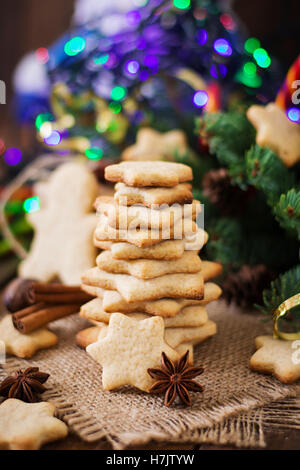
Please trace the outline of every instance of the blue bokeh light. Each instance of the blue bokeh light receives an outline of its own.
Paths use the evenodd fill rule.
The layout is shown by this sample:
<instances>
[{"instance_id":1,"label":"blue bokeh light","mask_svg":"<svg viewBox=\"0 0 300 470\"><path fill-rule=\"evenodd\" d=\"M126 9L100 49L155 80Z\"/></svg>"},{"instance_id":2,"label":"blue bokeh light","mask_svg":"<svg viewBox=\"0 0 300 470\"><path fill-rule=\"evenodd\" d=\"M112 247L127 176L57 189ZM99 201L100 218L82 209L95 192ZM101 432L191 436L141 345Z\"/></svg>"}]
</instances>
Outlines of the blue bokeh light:
<instances>
[{"instance_id":1,"label":"blue bokeh light","mask_svg":"<svg viewBox=\"0 0 300 470\"><path fill-rule=\"evenodd\" d=\"M197 34L197 41L199 45L204 45L207 41L207 31L204 29L200 29Z\"/></svg>"},{"instance_id":2,"label":"blue bokeh light","mask_svg":"<svg viewBox=\"0 0 300 470\"><path fill-rule=\"evenodd\" d=\"M195 105L196 106L200 108L205 106L207 103L209 98L207 92L203 90L199 90L194 94L193 101Z\"/></svg>"},{"instance_id":3,"label":"blue bokeh light","mask_svg":"<svg viewBox=\"0 0 300 470\"><path fill-rule=\"evenodd\" d=\"M140 67L139 63L135 60L131 60L127 62L125 67L127 72L132 75L134 75L139 71Z\"/></svg>"},{"instance_id":4,"label":"blue bokeh light","mask_svg":"<svg viewBox=\"0 0 300 470\"><path fill-rule=\"evenodd\" d=\"M222 38L219 38L214 41L214 45L213 45L215 52L222 56L228 57L232 55L232 48L230 44L226 39Z\"/></svg>"},{"instance_id":5,"label":"blue bokeh light","mask_svg":"<svg viewBox=\"0 0 300 470\"><path fill-rule=\"evenodd\" d=\"M287 110L287 116L291 122L300 123L300 109L299 109L295 107L292 107Z\"/></svg>"},{"instance_id":6,"label":"blue bokeh light","mask_svg":"<svg viewBox=\"0 0 300 470\"><path fill-rule=\"evenodd\" d=\"M44 139L44 141L47 145L52 146L58 145L59 144L61 140L61 136L59 132L57 131L52 131L51 135L48 137Z\"/></svg>"},{"instance_id":7,"label":"blue bokeh light","mask_svg":"<svg viewBox=\"0 0 300 470\"><path fill-rule=\"evenodd\" d=\"M212 77L217 79L221 77L224 78L226 75L228 71L228 70L225 64L212 64L211 68L210 69L210 73Z\"/></svg>"}]
</instances>

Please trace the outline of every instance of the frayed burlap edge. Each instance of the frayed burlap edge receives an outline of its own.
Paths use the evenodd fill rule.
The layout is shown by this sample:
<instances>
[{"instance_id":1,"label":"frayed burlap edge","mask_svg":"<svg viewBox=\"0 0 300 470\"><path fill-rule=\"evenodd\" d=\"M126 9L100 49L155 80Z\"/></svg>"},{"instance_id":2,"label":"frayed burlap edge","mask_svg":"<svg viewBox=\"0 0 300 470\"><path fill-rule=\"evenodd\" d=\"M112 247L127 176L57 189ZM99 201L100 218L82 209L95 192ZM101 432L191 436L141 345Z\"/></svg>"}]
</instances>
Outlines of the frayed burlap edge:
<instances>
[{"instance_id":1,"label":"frayed burlap edge","mask_svg":"<svg viewBox=\"0 0 300 470\"><path fill-rule=\"evenodd\" d=\"M43 399L56 405L57 416L66 422L70 429L83 440L90 443L105 439L110 443L115 450L121 450L129 447L145 445L151 441L162 442L171 442L179 444L191 443L198 444L205 443L221 445L234 445L238 447L265 447L264 427L275 425L280 427L300 429L300 386L293 385L288 388L270 377L262 384L260 393L252 396L247 390L244 396L233 396L225 402L207 409L204 421L200 427L198 422L190 417L183 422L175 417L171 420L160 420L154 429L152 420L152 430L144 433L123 433L116 436L102 429L102 422L93 418L86 416L67 400L63 388L58 383L51 383L49 388L43 395ZM19 359L9 358L3 367L6 373L11 373L25 366ZM220 419L219 407L222 411L222 418ZM0 376L5 375L0 368Z\"/></svg>"}]
</instances>

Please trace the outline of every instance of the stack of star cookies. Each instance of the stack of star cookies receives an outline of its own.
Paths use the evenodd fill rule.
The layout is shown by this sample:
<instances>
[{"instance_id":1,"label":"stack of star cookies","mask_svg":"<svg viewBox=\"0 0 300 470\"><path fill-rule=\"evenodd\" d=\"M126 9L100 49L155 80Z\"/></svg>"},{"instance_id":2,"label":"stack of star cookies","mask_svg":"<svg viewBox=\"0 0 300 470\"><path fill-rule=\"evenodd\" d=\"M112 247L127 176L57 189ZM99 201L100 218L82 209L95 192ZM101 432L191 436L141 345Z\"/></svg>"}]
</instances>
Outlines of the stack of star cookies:
<instances>
[{"instance_id":1,"label":"stack of star cookies","mask_svg":"<svg viewBox=\"0 0 300 470\"><path fill-rule=\"evenodd\" d=\"M164 344L179 355L189 350L191 363L193 359L193 347L216 333L216 324L209 320L205 306L220 296L221 290L217 285L209 281L221 273L221 265L201 260L198 253L209 237L196 223L201 215L201 203L193 199L190 182L193 178L191 167L181 164L165 162L124 162L106 168L106 179L116 183L114 197L99 197L95 203L98 216L98 223L94 238L95 245L103 250L97 258L97 267L91 269L82 275L82 286L85 291L96 297L81 308L81 316L91 321L97 326L79 333L79 343L84 346L105 338L116 319L115 311L121 323L120 315L136 322L131 323L131 332L135 323L159 317L163 325ZM113 388L106 384L108 389Z\"/></svg>"}]
</instances>

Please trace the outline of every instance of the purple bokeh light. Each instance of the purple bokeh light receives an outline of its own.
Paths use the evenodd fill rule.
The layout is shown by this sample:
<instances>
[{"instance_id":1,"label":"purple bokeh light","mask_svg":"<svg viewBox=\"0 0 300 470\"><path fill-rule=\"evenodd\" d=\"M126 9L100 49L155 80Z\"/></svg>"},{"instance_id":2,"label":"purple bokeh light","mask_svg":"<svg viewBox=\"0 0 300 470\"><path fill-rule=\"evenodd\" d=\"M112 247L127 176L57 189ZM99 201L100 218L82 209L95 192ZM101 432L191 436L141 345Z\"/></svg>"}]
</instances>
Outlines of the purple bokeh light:
<instances>
[{"instance_id":1,"label":"purple bokeh light","mask_svg":"<svg viewBox=\"0 0 300 470\"><path fill-rule=\"evenodd\" d=\"M126 15L127 23L128 21L129 25L134 26L140 23L141 19L141 15L139 11L137 10L131 10L133 11L129 11Z\"/></svg>"},{"instance_id":2,"label":"purple bokeh light","mask_svg":"<svg viewBox=\"0 0 300 470\"><path fill-rule=\"evenodd\" d=\"M134 75L139 71L140 67L139 63L135 60L131 60L126 63L125 68L128 73L132 75Z\"/></svg>"},{"instance_id":3,"label":"purple bokeh light","mask_svg":"<svg viewBox=\"0 0 300 470\"><path fill-rule=\"evenodd\" d=\"M223 79L226 75L228 70L225 64L212 64L211 68L210 69L210 73L212 77L217 79L221 76Z\"/></svg>"},{"instance_id":4,"label":"purple bokeh light","mask_svg":"<svg viewBox=\"0 0 300 470\"><path fill-rule=\"evenodd\" d=\"M8 148L4 154L4 159L7 164L11 166L13 166L17 165L21 162L22 158L22 152L17 148Z\"/></svg>"},{"instance_id":5,"label":"purple bokeh light","mask_svg":"<svg viewBox=\"0 0 300 470\"><path fill-rule=\"evenodd\" d=\"M226 39L222 38L219 38L214 41L214 45L213 45L215 52L222 56L227 57L231 56L232 52L232 49L230 44Z\"/></svg>"},{"instance_id":6,"label":"purple bokeh light","mask_svg":"<svg viewBox=\"0 0 300 470\"><path fill-rule=\"evenodd\" d=\"M200 29L197 34L197 41L199 45L204 45L207 41L207 31L204 29Z\"/></svg>"},{"instance_id":7,"label":"purple bokeh light","mask_svg":"<svg viewBox=\"0 0 300 470\"><path fill-rule=\"evenodd\" d=\"M58 145L59 144L61 140L61 136L59 132L54 130L49 137L45 138L44 141L47 145L52 146Z\"/></svg>"}]
</instances>

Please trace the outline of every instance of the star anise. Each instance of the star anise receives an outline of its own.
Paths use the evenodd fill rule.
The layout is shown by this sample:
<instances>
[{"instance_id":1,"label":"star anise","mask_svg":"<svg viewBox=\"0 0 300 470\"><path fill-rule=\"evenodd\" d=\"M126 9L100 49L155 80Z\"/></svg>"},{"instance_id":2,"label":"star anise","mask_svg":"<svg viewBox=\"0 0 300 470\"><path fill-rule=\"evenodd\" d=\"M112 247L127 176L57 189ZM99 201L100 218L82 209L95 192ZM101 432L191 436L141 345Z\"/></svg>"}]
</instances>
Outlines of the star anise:
<instances>
[{"instance_id":1,"label":"star anise","mask_svg":"<svg viewBox=\"0 0 300 470\"><path fill-rule=\"evenodd\" d=\"M204 388L192 379L203 373L204 369L203 367L188 367L189 350L179 359L178 363L173 363L163 351L161 361L161 369L148 369L149 375L156 381L150 389L150 393L165 393L165 397L164 404L169 407L174 401L177 395L184 404L191 407L192 402L190 396L189 391L198 392L203 392Z\"/></svg>"},{"instance_id":2,"label":"star anise","mask_svg":"<svg viewBox=\"0 0 300 470\"><path fill-rule=\"evenodd\" d=\"M47 380L49 378L49 374L45 373L39 371L39 368L35 367L31 367L23 371L19 370L12 376L7 377L0 385L0 396L7 398L14 398L19 399L25 402L33 403L39 401L39 395L43 393L46 389L43 385Z\"/></svg>"}]
</instances>

